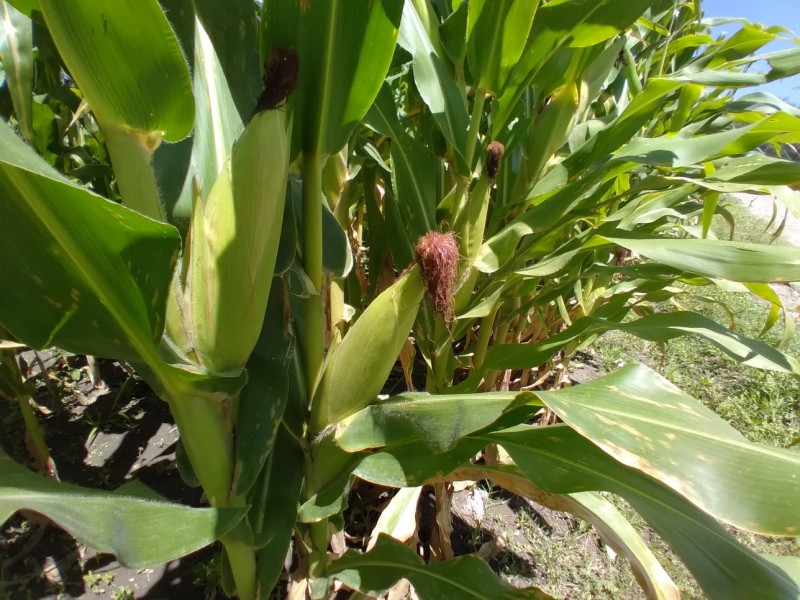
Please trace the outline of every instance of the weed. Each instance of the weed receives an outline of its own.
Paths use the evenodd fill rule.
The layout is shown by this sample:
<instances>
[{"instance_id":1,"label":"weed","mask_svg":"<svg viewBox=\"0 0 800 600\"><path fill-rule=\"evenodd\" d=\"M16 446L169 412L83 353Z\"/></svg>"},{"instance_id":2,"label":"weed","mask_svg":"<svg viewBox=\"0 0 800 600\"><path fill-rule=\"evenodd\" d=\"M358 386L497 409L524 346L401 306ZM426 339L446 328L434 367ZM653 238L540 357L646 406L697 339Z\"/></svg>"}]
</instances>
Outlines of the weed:
<instances>
[{"instance_id":1,"label":"weed","mask_svg":"<svg viewBox=\"0 0 800 600\"><path fill-rule=\"evenodd\" d=\"M215 600L220 594L222 582L221 575L221 565L220 556L217 555L208 561L199 563L193 566L191 570L194 585L204 589L204 600Z\"/></svg>"},{"instance_id":2,"label":"weed","mask_svg":"<svg viewBox=\"0 0 800 600\"><path fill-rule=\"evenodd\" d=\"M127 586L122 586L113 591L111 595L111 600L133 600L135 596L134 595L134 590Z\"/></svg>"},{"instance_id":3,"label":"weed","mask_svg":"<svg viewBox=\"0 0 800 600\"><path fill-rule=\"evenodd\" d=\"M91 570L90 570L83 574L83 580L85 585L92 590L101 583L101 575L95 573Z\"/></svg>"}]
</instances>

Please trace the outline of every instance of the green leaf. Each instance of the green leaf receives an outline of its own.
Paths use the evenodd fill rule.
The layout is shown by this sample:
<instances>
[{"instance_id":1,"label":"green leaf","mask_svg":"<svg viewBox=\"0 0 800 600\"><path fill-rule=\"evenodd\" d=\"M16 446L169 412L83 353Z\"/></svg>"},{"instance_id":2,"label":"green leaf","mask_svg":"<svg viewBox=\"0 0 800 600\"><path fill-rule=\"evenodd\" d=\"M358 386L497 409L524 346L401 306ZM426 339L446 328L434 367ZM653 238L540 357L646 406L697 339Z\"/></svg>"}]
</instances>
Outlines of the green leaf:
<instances>
[{"instance_id":1,"label":"green leaf","mask_svg":"<svg viewBox=\"0 0 800 600\"><path fill-rule=\"evenodd\" d=\"M635 139L619 151L614 157L614 161L630 161L643 164L664 165L676 168L685 167L726 155L743 154L774 138L786 134L791 134L793 138L800 134L800 119L784 113L776 113L754 124L719 133L687 138L680 135L673 137L641 138Z\"/></svg>"},{"instance_id":2,"label":"green leaf","mask_svg":"<svg viewBox=\"0 0 800 600\"><path fill-rule=\"evenodd\" d=\"M713 189L718 189L715 183L746 184L744 188L733 185L730 191L736 191L754 186L794 185L800 177L800 162L777 159L761 155L730 159L711 176L706 178L702 184ZM719 191L729 191L723 187Z\"/></svg>"},{"instance_id":3,"label":"green leaf","mask_svg":"<svg viewBox=\"0 0 800 600\"><path fill-rule=\"evenodd\" d=\"M637 94L619 117L609 125L590 138L564 161L564 166L568 168L570 173L578 173L601 158L615 151L629 141L663 106L666 99L682 87L680 83L663 79L654 79L649 81L647 85L641 93Z\"/></svg>"},{"instance_id":4,"label":"green leaf","mask_svg":"<svg viewBox=\"0 0 800 600\"><path fill-rule=\"evenodd\" d=\"M486 562L476 557L467 555L453 560L426 565L422 559L410 548L386 535L381 534L371 552L360 554L350 551L329 565L327 571L329 577L334 577L348 586L372 597L378 597L401 578L407 578L421 598L476 598L489 600L535 598L546 600L552 598L536 588L517 589L501 581Z\"/></svg>"},{"instance_id":5,"label":"green leaf","mask_svg":"<svg viewBox=\"0 0 800 600\"><path fill-rule=\"evenodd\" d=\"M398 43L413 55L413 73L416 86L423 100L429 109L434 120L456 154L458 170L464 174L470 172L462 153L466 147L466 138L469 121L465 100L458 88L442 57L438 55L412 2L405 2Z\"/></svg>"},{"instance_id":6,"label":"green leaf","mask_svg":"<svg viewBox=\"0 0 800 600\"><path fill-rule=\"evenodd\" d=\"M256 538L256 545L261 547L257 555L259 585L265 594L274 587L281 573L292 538L298 514L298 500L302 491L304 454L296 440L282 426L278 433L273 450L265 466L262 476L254 490L253 507L249 515Z\"/></svg>"},{"instance_id":7,"label":"green leaf","mask_svg":"<svg viewBox=\"0 0 800 600\"><path fill-rule=\"evenodd\" d=\"M353 268L353 255L347 235L326 203L323 203L321 208L322 218L322 225L323 269L334 278L345 278ZM291 225L299 231L303 231L304 221L302 202L303 181L299 178L291 177L289 187L293 206L292 213L294 221Z\"/></svg>"},{"instance_id":8,"label":"green leaf","mask_svg":"<svg viewBox=\"0 0 800 600\"><path fill-rule=\"evenodd\" d=\"M14 108L16 118L23 136L30 143L33 139L33 102L32 98L33 88L33 53L32 24L29 18L6 2L0 2L0 57L2 57L6 83Z\"/></svg>"},{"instance_id":9,"label":"green leaf","mask_svg":"<svg viewBox=\"0 0 800 600\"><path fill-rule=\"evenodd\" d=\"M776 556L766 555L761 555L767 560L771 562L777 566L788 575L792 578L795 583L800 587L800 557L783 555Z\"/></svg>"},{"instance_id":10,"label":"green leaf","mask_svg":"<svg viewBox=\"0 0 800 600\"><path fill-rule=\"evenodd\" d=\"M610 320L593 317L584 317L562 332L538 344L503 344L492 346L487 355L483 367L492 369L531 368L548 360L569 342L586 339L590 336L613 330L626 331L647 340L663 342L688 334L698 335L710 342L733 359L753 367L800 375L800 363L793 357L785 354L767 344L732 332L711 319L700 314L687 311L666 313L656 313L631 321L621 323Z\"/></svg>"},{"instance_id":11,"label":"green leaf","mask_svg":"<svg viewBox=\"0 0 800 600\"><path fill-rule=\"evenodd\" d=\"M192 137L175 144L161 144L154 154L153 165L157 176L162 199L174 219L188 221L192 211L193 195L197 193L205 201L231 153L234 142L241 133L256 99L251 100L245 114L241 112L251 94L244 81L254 80L258 84L258 63L254 73L244 65L222 63L211 38L226 38L234 34L224 26L239 28L239 24L215 21L206 29L207 18L201 21L195 17L190 7L175 8L169 13L172 18L187 12L191 13L185 37L181 39L184 48L191 48L192 80L196 116ZM230 62L236 63L235 57L227 56ZM238 60L244 60L243 54Z\"/></svg>"},{"instance_id":12,"label":"green leaf","mask_svg":"<svg viewBox=\"0 0 800 600\"><path fill-rule=\"evenodd\" d=\"M435 228L436 194L436 165L432 152L424 145L407 134L402 128L398 120L391 89L385 82L366 117L366 122L378 132L391 138L392 182L404 226L409 229L409 238L415 240Z\"/></svg>"},{"instance_id":13,"label":"green leaf","mask_svg":"<svg viewBox=\"0 0 800 600\"><path fill-rule=\"evenodd\" d=\"M516 392L494 392L479 394L432 395L420 393L405 393L367 407L337 424L336 443L347 452L356 452L371 448L395 445L405 441L420 439L436 454L453 449L461 437L490 425L509 410L526 405L533 401L532 407L539 405L532 394Z\"/></svg>"},{"instance_id":14,"label":"green leaf","mask_svg":"<svg viewBox=\"0 0 800 600\"><path fill-rule=\"evenodd\" d=\"M5 192L0 199L0 253L20 259L3 261L0 267L0 285L4 291L0 299L0 322L19 339L36 348L55 345L75 353L157 362L156 347L163 330L166 298L180 244L178 232L172 227L155 222L72 183L51 168L2 123L0 130L0 185Z\"/></svg>"},{"instance_id":15,"label":"green leaf","mask_svg":"<svg viewBox=\"0 0 800 600\"><path fill-rule=\"evenodd\" d=\"M449 473L462 466L484 448L486 443L480 439L466 438L459 441L454 448L437 454L433 453L420 439L416 438L361 456L352 466L352 473L363 480L388 487L413 487L422 485L429 479Z\"/></svg>"},{"instance_id":16,"label":"green leaf","mask_svg":"<svg viewBox=\"0 0 800 600\"><path fill-rule=\"evenodd\" d=\"M748 283L764 283L800 281L800 252L797 248L715 240L691 239L638 239L634 237L610 237L604 238L614 244L624 247L663 264L704 276Z\"/></svg>"},{"instance_id":17,"label":"green leaf","mask_svg":"<svg viewBox=\"0 0 800 600\"><path fill-rule=\"evenodd\" d=\"M758 55L748 56L719 65L718 69L714 70L705 69L697 70L695 65L690 65L674 74L672 78L677 80L709 86L724 87L742 87L758 85L795 75L800 72L800 49L796 48ZM721 70L727 67L741 68L762 61L768 62L771 68L768 72L750 72L743 70Z\"/></svg>"},{"instance_id":18,"label":"green leaf","mask_svg":"<svg viewBox=\"0 0 800 600\"><path fill-rule=\"evenodd\" d=\"M655 0L632 0L621 3L614 0L558 0L545 4L537 11L525 50L513 71L504 94L500 99L496 119L495 132L508 121L515 105L526 87L557 50L563 47L589 47L614 37L625 30L653 4Z\"/></svg>"},{"instance_id":19,"label":"green leaf","mask_svg":"<svg viewBox=\"0 0 800 600\"><path fill-rule=\"evenodd\" d=\"M123 565L132 568L145 568L161 564L188 554L213 542L233 528L244 517L245 509L194 508L132 495L124 492L104 492L54 481L28 471L0 451L0 469L3 485L0 489L0 524L22 508L40 513L52 520L83 544L102 552L113 553Z\"/></svg>"},{"instance_id":20,"label":"green leaf","mask_svg":"<svg viewBox=\"0 0 800 600\"><path fill-rule=\"evenodd\" d=\"M245 495L254 484L271 451L283 417L289 393L289 381L288 370L295 343L293 335L289 332L285 323L285 309L284 284L280 278L274 278L264 323L256 347L247 363L248 383L240 393L238 412L235 428L236 434L236 464L232 489L234 495Z\"/></svg>"},{"instance_id":21,"label":"green leaf","mask_svg":"<svg viewBox=\"0 0 800 600\"><path fill-rule=\"evenodd\" d=\"M154 0L143 0L134 5L113 0L77 0L68 4L55 0L40 0L39 9L67 67L94 111L105 120L135 131L163 133L165 139L172 141L184 138L191 130L194 120L194 103L188 69L177 40L159 4Z\"/></svg>"},{"instance_id":22,"label":"green leaf","mask_svg":"<svg viewBox=\"0 0 800 600\"><path fill-rule=\"evenodd\" d=\"M745 87L763 85L768 82L766 74L758 72L742 72L711 70L704 70L693 72L679 72L670 78L680 82L708 86L727 88Z\"/></svg>"},{"instance_id":23,"label":"green leaf","mask_svg":"<svg viewBox=\"0 0 800 600\"><path fill-rule=\"evenodd\" d=\"M563 146L579 105L579 96L577 87L570 81L564 86L554 91L550 100L536 120L530 127L526 150L528 183L538 180L549 159ZM530 185L525 185L521 200L530 189Z\"/></svg>"},{"instance_id":24,"label":"green leaf","mask_svg":"<svg viewBox=\"0 0 800 600\"><path fill-rule=\"evenodd\" d=\"M550 492L562 494L596 490L606 490L621 495L638 511L681 558L711 600L747 600L754 598L796 599L800 589L784 571L739 543L719 524L677 493L636 470L622 465L566 425L546 427L521 426L479 438L485 441L501 444L528 478L536 485Z\"/></svg>"},{"instance_id":25,"label":"green leaf","mask_svg":"<svg viewBox=\"0 0 800 600\"><path fill-rule=\"evenodd\" d=\"M441 24L438 30L442 48L455 66L463 68L466 52L466 31L469 7L469 2L461 2L445 20Z\"/></svg>"},{"instance_id":26,"label":"green leaf","mask_svg":"<svg viewBox=\"0 0 800 600\"><path fill-rule=\"evenodd\" d=\"M237 0L220 3L215 0L193 0L192 4L207 36L220 70L214 77L224 80L241 121L245 122L251 114L262 91L257 14L250 0Z\"/></svg>"},{"instance_id":27,"label":"green leaf","mask_svg":"<svg viewBox=\"0 0 800 600\"><path fill-rule=\"evenodd\" d=\"M308 523L314 523L342 512L347 505L348 495L352 481L352 471L355 461L349 465L339 474L335 476L319 491L301 505L298 514L298 521Z\"/></svg>"},{"instance_id":28,"label":"green leaf","mask_svg":"<svg viewBox=\"0 0 800 600\"><path fill-rule=\"evenodd\" d=\"M748 57L748 62L756 62L760 60L765 60L770 64L772 68L768 74L768 81L774 81L778 79L794 76L800 72L800 49L796 48L789 49L755 57Z\"/></svg>"},{"instance_id":29,"label":"green leaf","mask_svg":"<svg viewBox=\"0 0 800 600\"><path fill-rule=\"evenodd\" d=\"M614 373L583 385L552 392L538 392L537 396L568 424L621 463L641 471L662 482L710 514L737 527L768 535L800 535L800 507L795 500L800 494L800 455L789 450L750 443L711 410L679 390L666 379L642 365L630 365Z\"/></svg>"},{"instance_id":30,"label":"green leaf","mask_svg":"<svg viewBox=\"0 0 800 600\"><path fill-rule=\"evenodd\" d=\"M467 56L475 87L489 92L496 96L501 95L512 70L519 60L526 45L531 26L540 0L471 0L469 3L467 23Z\"/></svg>"},{"instance_id":31,"label":"green leaf","mask_svg":"<svg viewBox=\"0 0 800 600\"><path fill-rule=\"evenodd\" d=\"M299 70L297 88L289 101L294 110L295 130L300 149L309 156L331 154L342 148L356 126L370 107L382 84L393 56L403 2L399 0L332 0L325 2L264 2L262 17L262 61L266 61L271 49L276 46L296 48L299 54Z\"/></svg>"},{"instance_id":32,"label":"green leaf","mask_svg":"<svg viewBox=\"0 0 800 600\"><path fill-rule=\"evenodd\" d=\"M778 38L777 32L768 30L761 25L754 25L746 23L730 37L726 39L714 49L713 58L708 64L709 67L719 66L726 62L748 57L768 43Z\"/></svg>"}]
</instances>

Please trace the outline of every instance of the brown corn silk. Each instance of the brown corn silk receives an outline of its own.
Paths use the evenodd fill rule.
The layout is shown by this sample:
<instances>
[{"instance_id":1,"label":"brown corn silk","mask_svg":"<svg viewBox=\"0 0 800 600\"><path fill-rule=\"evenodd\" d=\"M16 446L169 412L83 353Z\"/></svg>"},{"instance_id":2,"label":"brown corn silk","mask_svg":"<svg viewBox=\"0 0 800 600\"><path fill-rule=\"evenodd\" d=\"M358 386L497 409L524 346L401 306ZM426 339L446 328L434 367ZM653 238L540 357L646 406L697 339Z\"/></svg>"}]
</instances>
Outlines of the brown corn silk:
<instances>
[{"instance_id":1,"label":"brown corn silk","mask_svg":"<svg viewBox=\"0 0 800 600\"><path fill-rule=\"evenodd\" d=\"M504 145L497 141L493 141L486 147L486 171L489 181L493 183L499 171L502 158L505 151Z\"/></svg>"},{"instance_id":2,"label":"brown corn silk","mask_svg":"<svg viewBox=\"0 0 800 600\"><path fill-rule=\"evenodd\" d=\"M416 247L416 259L421 269L422 278L427 295L437 312L441 313L447 323L454 319L453 308L453 300L458 267L458 247L453 233L429 232L420 238Z\"/></svg>"}]
</instances>

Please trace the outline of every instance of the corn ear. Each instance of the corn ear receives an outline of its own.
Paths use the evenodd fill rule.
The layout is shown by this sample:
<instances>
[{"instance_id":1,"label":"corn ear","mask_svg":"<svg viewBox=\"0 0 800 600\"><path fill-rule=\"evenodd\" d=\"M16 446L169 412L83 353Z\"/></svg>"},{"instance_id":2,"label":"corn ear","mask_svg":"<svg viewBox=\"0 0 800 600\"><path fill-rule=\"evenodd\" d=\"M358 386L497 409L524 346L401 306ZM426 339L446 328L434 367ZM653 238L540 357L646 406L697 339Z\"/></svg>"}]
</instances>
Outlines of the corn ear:
<instances>
[{"instance_id":1,"label":"corn ear","mask_svg":"<svg viewBox=\"0 0 800 600\"><path fill-rule=\"evenodd\" d=\"M458 212L454 224L453 229L459 241L460 252L465 261L467 267L471 267L475 260L482 244L488 211L491 187L487 175L484 173L479 177L462 210Z\"/></svg>"},{"instance_id":2,"label":"corn ear","mask_svg":"<svg viewBox=\"0 0 800 600\"><path fill-rule=\"evenodd\" d=\"M193 340L195 347L191 350L205 368L216 373L236 371L243 367L254 348L262 327L277 256L285 200L290 151L291 129L286 110L282 108L257 113L234 145L231 159L227 161L205 202L195 199L190 232L190 255L185 282L184 316L190 329L186 338Z\"/></svg>"},{"instance_id":3,"label":"corn ear","mask_svg":"<svg viewBox=\"0 0 800 600\"><path fill-rule=\"evenodd\" d=\"M526 177L518 177L514 197L518 201L524 200L531 185L540 175L551 158L563 145L571 128L572 123L579 105L579 91L574 82L570 82L554 91L550 101L537 119L529 127L527 146Z\"/></svg>"},{"instance_id":4,"label":"corn ear","mask_svg":"<svg viewBox=\"0 0 800 600\"><path fill-rule=\"evenodd\" d=\"M704 86L697 84L685 84L681 89L677 107L670 120L669 132L676 133L682 129L688 120L692 109L704 90Z\"/></svg>"},{"instance_id":5,"label":"corn ear","mask_svg":"<svg viewBox=\"0 0 800 600\"><path fill-rule=\"evenodd\" d=\"M419 269L415 266L375 299L358 319L339 344L330 351L312 403L311 430L316 434L330 424L335 423L370 404L380 392L407 338L415 320L424 292L424 288Z\"/></svg>"}]
</instances>

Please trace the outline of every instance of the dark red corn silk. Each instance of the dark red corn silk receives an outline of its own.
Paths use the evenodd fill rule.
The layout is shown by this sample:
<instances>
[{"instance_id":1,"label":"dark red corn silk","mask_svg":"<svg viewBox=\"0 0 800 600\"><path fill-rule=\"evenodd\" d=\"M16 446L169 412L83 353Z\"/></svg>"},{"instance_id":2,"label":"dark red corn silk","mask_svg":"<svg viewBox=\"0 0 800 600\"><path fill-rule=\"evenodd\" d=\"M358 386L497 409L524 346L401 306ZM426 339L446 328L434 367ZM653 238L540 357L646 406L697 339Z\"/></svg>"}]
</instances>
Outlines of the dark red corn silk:
<instances>
[{"instance_id":1,"label":"dark red corn silk","mask_svg":"<svg viewBox=\"0 0 800 600\"><path fill-rule=\"evenodd\" d=\"M437 312L441 313L447 323L452 322L454 318L453 309L453 302L458 266L458 249L454 235L451 231L446 233L430 232L420 238L415 249L417 263L421 269L422 278L427 295Z\"/></svg>"},{"instance_id":2,"label":"dark red corn silk","mask_svg":"<svg viewBox=\"0 0 800 600\"><path fill-rule=\"evenodd\" d=\"M503 155L505 150L503 144L494 140L487 146L486 153L486 171L489 181L493 184L499 171Z\"/></svg>"},{"instance_id":3,"label":"dark red corn silk","mask_svg":"<svg viewBox=\"0 0 800 600\"><path fill-rule=\"evenodd\" d=\"M253 112L253 116L266 110L275 110L285 103L287 99L296 87L299 70L299 55L294 49L277 46L272 48L262 76L263 91Z\"/></svg>"}]
</instances>

